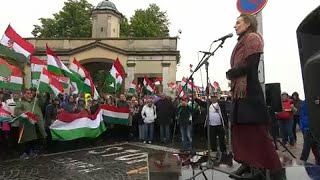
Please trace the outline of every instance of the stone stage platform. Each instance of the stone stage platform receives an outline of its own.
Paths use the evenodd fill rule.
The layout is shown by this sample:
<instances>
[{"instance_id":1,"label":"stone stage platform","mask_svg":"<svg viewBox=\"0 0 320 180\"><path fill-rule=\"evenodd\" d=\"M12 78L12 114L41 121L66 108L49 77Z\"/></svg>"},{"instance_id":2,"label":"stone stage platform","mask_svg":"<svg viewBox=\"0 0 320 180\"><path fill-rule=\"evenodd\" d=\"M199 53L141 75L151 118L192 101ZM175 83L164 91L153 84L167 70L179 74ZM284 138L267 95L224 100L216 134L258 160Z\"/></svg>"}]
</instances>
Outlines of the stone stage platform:
<instances>
[{"instance_id":1,"label":"stone stage platform","mask_svg":"<svg viewBox=\"0 0 320 180\"><path fill-rule=\"evenodd\" d=\"M111 145L51 154L42 155L36 158L32 158L27 160L12 160L0 162L0 179L17 179L40 180L50 179L69 180L129 180L142 180L147 179L156 180L160 179L169 180L174 180L187 179L200 171L199 166L192 166L185 161L195 162L199 161L202 156L188 156L179 154L177 149L148 144L138 143L120 143ZM284 165L286 165L286 174L288 180L320 179L320 166L302 166L286 156L282 157ZM228 179L228 174L214 170L208 170L203 174L199 175L196 179L217 179L221 180ZM235 161L233 167L221 165L218 169L222 171L231 172L240 166Z\"/></svg>"}]
</instances>

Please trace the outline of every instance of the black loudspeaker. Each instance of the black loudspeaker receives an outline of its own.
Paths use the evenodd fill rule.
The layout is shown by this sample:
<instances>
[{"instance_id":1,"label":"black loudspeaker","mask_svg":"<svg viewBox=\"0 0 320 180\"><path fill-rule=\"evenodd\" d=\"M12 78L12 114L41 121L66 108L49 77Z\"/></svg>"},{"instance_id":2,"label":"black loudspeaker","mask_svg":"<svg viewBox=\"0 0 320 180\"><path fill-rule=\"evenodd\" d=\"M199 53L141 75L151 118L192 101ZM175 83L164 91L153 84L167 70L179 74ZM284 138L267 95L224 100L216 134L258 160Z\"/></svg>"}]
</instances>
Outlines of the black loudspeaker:
<instances>
[{"instance_id":1,"label":"black loudspeaker","mask_svg":"<svg viewBox=\"0 0 320 180\"><path fill-rule=\"evenodd\" d=\"M281 92L281 88L280 83L268 83L270 84L265 84L266 94L266 104L271 108L273 112L281 112L282 110L282 105Z\"/></svg>"},{"instance_id":2,"label":"black loudspeaker","mask_svg":"<svg viewBox=\"0 0 320 180\"><path fill-rule=\"evenodd\" d=\"M297 30L297 36L301 67L305 93L306 99L308 105L308 109L310 122L310 128L313 135L319 143L320 141L320 101L320 64L320 6L313 11L302 21Z\"/></svg>"}]
</instances>

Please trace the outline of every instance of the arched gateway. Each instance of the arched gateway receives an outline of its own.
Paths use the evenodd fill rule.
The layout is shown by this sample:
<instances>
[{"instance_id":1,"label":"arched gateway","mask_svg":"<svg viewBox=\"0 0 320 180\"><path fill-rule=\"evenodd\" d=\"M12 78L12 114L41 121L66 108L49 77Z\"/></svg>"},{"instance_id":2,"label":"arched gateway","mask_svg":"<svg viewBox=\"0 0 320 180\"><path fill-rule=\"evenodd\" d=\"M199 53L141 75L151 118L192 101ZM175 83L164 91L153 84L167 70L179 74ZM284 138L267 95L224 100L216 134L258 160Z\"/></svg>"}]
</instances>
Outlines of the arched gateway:
<instances>
[{"instance_id":1,"label":"arched gateway","mask_svg":"<svg viewBox=\"0 0 320 180\"><path fill-rule=\"evenodd\" d=\"M146 76L152 78L159 77L163 77L163 92L168 93L167 83L172 82L176 82L176 67L179 56L179 51L177 51L177 37L151 38L119 38L120 25L120 21L123 16L116 8L114 4L108 0L104 0L98 4L98 5L92 12L93 25L92 30L92 38L61 38L57 39L43 38L25 38L35 46L36 50L35 56L39 57L41 59L46 60L45 46L48 45L67 66L73 61L74 57L90 71L93 75L98 72L103 70L108 71L111 67L114 60L118 57L126 74L123 90L127 89L130 82L131 83L133 79L137 81Z\"/></svg>"}]
</instances>

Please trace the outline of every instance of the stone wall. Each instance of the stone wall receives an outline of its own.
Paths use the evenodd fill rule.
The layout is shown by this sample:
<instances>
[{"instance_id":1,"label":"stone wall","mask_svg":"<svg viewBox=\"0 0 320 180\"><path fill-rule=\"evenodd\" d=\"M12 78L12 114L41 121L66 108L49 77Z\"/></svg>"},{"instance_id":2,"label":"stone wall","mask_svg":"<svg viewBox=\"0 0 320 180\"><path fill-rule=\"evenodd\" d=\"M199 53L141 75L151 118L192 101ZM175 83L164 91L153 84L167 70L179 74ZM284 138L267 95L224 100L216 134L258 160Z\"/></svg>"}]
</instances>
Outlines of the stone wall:
<instances>
[{"instance_id":1,"label":"stone wall","mask_svg":"<svg viewBox=\"0 0 320 180\"><path fill-rule=\"evenodd\" d=\"M114 60L118 57L125 70L127 77L125 81L126 88L133 79L137 80L137 78L146 76L155 77L163 76L164 93L168 93L167 82L176 82L176 72L177 58L180 54L177 50L177 38L135 39L124 39L118 38L96 39L87 38L79 39L35 39L29 38L28 41L35 45L37 51L35 55L41 59L46 60L45 48L46 44L52 49L65 64L68 64L72 62L74 58L85 63L87 61L94 62L95 59L99 59L99 62L104 59L108 62Z\"/></svg>"}]
</instances>

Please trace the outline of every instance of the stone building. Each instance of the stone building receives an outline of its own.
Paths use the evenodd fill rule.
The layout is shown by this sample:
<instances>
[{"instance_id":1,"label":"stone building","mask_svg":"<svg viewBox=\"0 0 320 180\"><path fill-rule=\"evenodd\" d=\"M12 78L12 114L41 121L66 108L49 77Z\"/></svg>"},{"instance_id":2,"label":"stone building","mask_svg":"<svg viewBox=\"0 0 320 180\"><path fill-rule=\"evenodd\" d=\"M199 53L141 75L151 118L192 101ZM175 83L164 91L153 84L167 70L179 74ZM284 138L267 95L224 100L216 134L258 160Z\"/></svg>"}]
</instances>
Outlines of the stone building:
<instances>
[{"instance_id":1,"label":"stone building","mask_svg":"<svg viewBox=\"0 0 320 180\"><path fill-rule=\"evenodd\" d=\"M115 59L118 57L126 73L125 86L127 88L129 83L134 79L140 83L145 75L150 78L163 77L163 92L168 93L167 83L176 81L176 68L179 55L179 51L177 51L177 37L141 38L122 38L119 36L120 32L120 21L123 16L112 2L105 0L98 4L92 12L93 23L92 30L92 38L59 38L55 39L45 38L27 38L28 41L35 45L36 51L35 56L40 58L46 60L46 56L45 45L48 44L63 62L67 65L72 62L75 57L83 66L89 70L92 75L96 72L101 71L109 71Z\"/></svg>"}]
</instances>

